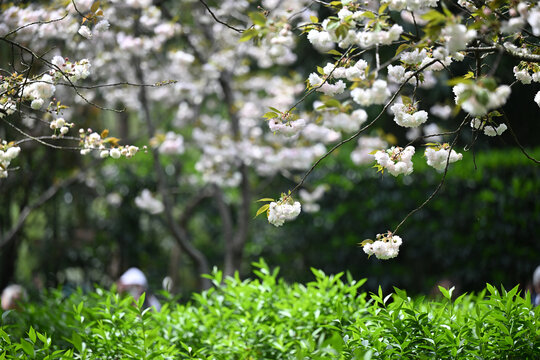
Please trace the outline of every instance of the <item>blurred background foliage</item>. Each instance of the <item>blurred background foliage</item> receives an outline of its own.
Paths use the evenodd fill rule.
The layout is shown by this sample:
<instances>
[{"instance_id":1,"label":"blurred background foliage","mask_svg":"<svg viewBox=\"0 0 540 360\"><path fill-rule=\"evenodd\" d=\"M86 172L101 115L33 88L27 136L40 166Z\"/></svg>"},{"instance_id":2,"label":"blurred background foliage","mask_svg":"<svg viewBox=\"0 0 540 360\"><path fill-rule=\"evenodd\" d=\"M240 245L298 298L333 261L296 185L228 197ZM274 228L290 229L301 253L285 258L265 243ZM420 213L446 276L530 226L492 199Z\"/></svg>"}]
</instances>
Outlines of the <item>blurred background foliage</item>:
<instances>
[{"instance_id":1,"label":"blurred background foliage","mask_svg":"<svg viewBox=\"0 0 540 360\"><path fill-rule=\"evenodd\" d=\"M540 242L535 230L540 227L540 170L519 149L509 131L501 137L477 139L462 161L451 165L443 188L428 205L408 219L399 233L405 240L398 258L388 261L368 259L357 243L378 233L393 229L406 214L424 201L437 187L442 175L426 165L419 146L414 160L415 172L404 179L378 174L369 166L355 166L349 157L356 144L350 143L341 148L312 174L306 185L312 190L318 184L328 184L328 189L320 203L321 210L315 214L302 213L297 220L275 229L262 216L251 221L250 240L246 246L242 275L249 275L251 262L262 256L272 267L279 266L283 277L290 281L306 281L312 278L310 266L332 273L349 270L356 279L367 277L366 290L374 290L380 284L385 292L395 285L412 293L429 293L436 283L447 281L462 291L479 290L488 282L510 288L517 284L527 285L534 269L540 262ZM148 275L152 290L157 291L166 275L173 279L173 292L187 296L198 285L189 258L181 252L160 216L151 215L136 208L134 200L143 188L156 189L151 155L142 152L132 159L96 160L80 157L76 151L56 151L30 142L25 144L25 156L18 159L17 175L1 181L0 227L7 230L24 209L48 189L82 172L84 179L58 191L51 199L32 211L16 240L0 249L0 289L12 282L22 283L32 293L44 288L62 286L69 291L78 286L88 290L96 283L107 288L129 266L138 266ZM517 84L505 109L517 138L534 158L540 158L538 109L531 98L539 86ZM222 267L223 245L219 215L212 198L204 199L188 224L194 244L204 252L212 266ZM143 146L149 142L138 114L111 114L81 107L75 114L78 125L109 129L127 142ZM170 187L177 200L191 194L197 150L189 149L182 157L162 156ZM298 62L292 67L304 77L324 62L305 39L300 40ZM274 197L295 185L299 175L260 181L255 198ZM417 92L421 107L426 107L442 96L453 105L453 95L449 86L441 86ZM405 143L405 133L387 114L380 123L387 140ZM503 60L497 77L500 83L512 83L514 61ZM152 111L163 129L170 127L174 115L156 107ZM458 152L474 140L468 128L463 132L457 147ZM456 64L456 73L468 72L471 62ZM229 189L225 195L231 203L238 197L237 189ZM16 138L12 129L2 128L1 138ZM453 130L453 126L439 119L437 123L444 130ZM188 140L192 129L187 126L181 133ZM1 48L0 60L5 61L9 53ZM372 118L381 108L372 107L368 113ZM175 210L179 212L187 205L179 201ZM302 106L308 107L315 97L309 97ZM251 210L254 216L257 206L254 202Z\"/></svg>"},{"instance_id":2,"label":"blurred background foliage","mask_svg":"<svg viewBox=\"0 0 540 360\"><path fill-rule=\"evenodd\" d=\"M295 221L276 229L262 217L252 220L251 241L247 243L243 274L249 274L249 263L263 256L271 266L280 266L282 276L289 281L307 281L311 279L310 266L332 273L349 270L355 278L368 277L367 289L376 289L379 284L386 290L395 285L412 293L426 293L443 280L449 281L461 291L478 290L488 282L509 287L519 283L526 286L540 254L540 243L534 234L540 223L540 205L537 201L540 188L538 169L517 149L481 151L473 157L470 150L461 162L452 165L442 190L428 205L409 218L400 232L405 242L397 259L386 261L368 258L357 244L364 239L374 237L375 233L393 229L406 214L424 201L436 188L442 176L426 165L420 154L415 156L415 172L404 179L374 173L375 169L354 166L349 159L349 152L345 147L314 174L313 181L328 184L330 188L320 202L321 210L315 214L304 213ZM26 284L30 290L61 285L68 289L80 286L88 289L95 283L108 286L129 266L138 266L146 272L154 291L160 289L162 277L171 276L175 285L172 291L187 295L198 286L189 258L181 253L160 217L141 212L133 201L142 188L153 186L150 155L141 154L132 160L109 161L89 170L86 180L61 191L51 200L31 214L16 244L15 281ZM219 217L211 199L206 199L189 224L194 243L206 253L212 265L221 267L223 247ZM266 190L291 188L291 181L276 178ZM23 191L18 185L9 195L15 212L15 203ZM175 190L180 196L190 188L179 182ZM536 158L540 157L540 148L530 152Z\"/></svg>"}]
</instances>

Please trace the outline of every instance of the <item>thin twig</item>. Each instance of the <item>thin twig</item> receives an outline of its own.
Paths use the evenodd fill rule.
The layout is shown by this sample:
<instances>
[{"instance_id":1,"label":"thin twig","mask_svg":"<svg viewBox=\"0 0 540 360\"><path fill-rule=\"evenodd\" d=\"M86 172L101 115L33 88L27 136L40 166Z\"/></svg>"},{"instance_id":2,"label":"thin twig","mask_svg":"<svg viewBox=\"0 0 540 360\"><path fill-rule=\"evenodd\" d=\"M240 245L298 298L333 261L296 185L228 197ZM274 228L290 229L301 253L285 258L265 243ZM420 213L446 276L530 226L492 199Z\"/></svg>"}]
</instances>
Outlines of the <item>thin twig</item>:
<instances>
[{"instance_id":1,"label":"thin twig","mask_svg":"<svg viewBox=\"0 0 540 360\"><path fill-rule=\"evenodd\" d=\"M66 18L68 14L67 12L65 15L60 18L55 19L51 20L43 21L38 21L26 24L19 27L11 31L3 36L3 37L7 37L25 28L35 25L49 24L51 23L58 22Z\"/></svg>"},{"instance_id":2,"label":"thin twig","mask_svg":"<svg viewBox=\"0 0 540 360\"><path fill-rule=\"evenodd\" d=\"M525 149L519 141L512 127L511 127L509 119L506 114L501 108L500 111L502 114L505 120L509 130L516 143L524 155L532 161L539 165L540 162L540 161L539 161L527 153Z\"/></svg>"},{"instance_id":3,"label":"thin twig","mask_svg":"<svg viewBox=\"0 0 540 360\"><path fill-rule=\"evenodd\" d=\"M375 119L348 138L341 141L334 146L316 161L311 167L303 176L301 180L290 192L293 193L301 186L302 186L306 179L317 166L334 151L338 148L347 143L353 140L366 130L370 128L376 121L380 119L387 109L410 79L417 75L425 69L437 62L439 60L434 60L425 65L416 71L412 74L404 81L379 113Z\"/></svg>"},{"instance_id":4,"label":"thin twig","mask_svg":"<svg viewBox=\"0 0 540 360\"><path fill-rule=\"evenodd\" d=\"M469 116L466 116L464 120L460 125L456 131L457 131L456 137L454 139L448 150L448 155L446 160L446 164L442 178L436 189L433 192L420 206L410 211L402 220L397 226L392 233L396 234L400 227L406 222L408 218L421 209L431 201L435 196L439 192L443 185L447 174L450 161L449 161L452 150L456 143L459 136L459 131L463 126L466 122Z\"/></svg>"},{"instance_id":5,"label":"thin twig","mask_svg":"<svg viewBox=\"0 0 540 360\"><path fill-rule=\"evenodd\" d=\"M217 22L237 32L242 33L248 29L239 29L232 26L218 19L207 4L203 1L205 0L199 0L199 2L203 4L207 10L214 19Z\"/></svg>"},{"instance_id":6,"label":"thin twig","mask_svg":"<svg viewBox=\"0 0 540 360\"><path fill-rule=\"evenodd\" d=\"M333 73L346 55L351 50L352 46L350 46L342 55L337 61L337 65L335 65L331 72L327 75L326 79L319 85L313 88L309 91L300 99L294 104L291 106L287 112L290 113L298 105L302 102L310 95L325 84L327 83Z\"/></svg>"}]
</instances>

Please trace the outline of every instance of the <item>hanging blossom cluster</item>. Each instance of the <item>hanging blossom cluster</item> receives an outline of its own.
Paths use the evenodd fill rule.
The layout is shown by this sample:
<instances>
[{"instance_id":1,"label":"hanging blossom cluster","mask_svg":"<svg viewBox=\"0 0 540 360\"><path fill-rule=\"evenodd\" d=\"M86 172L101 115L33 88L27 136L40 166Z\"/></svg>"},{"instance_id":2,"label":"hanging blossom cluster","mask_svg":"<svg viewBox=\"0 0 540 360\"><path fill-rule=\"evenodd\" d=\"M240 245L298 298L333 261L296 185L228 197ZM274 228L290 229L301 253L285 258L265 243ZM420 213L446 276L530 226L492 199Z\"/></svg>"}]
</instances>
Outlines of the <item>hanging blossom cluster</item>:
<instances>
[{"instance_id":1,"label":"hanging blossom cluster","mask_svg":"<svg viewBox=\"0 0 540 360\"><path fill-rule=\"evenodd\" d=\"M93 151L97 151L99 153L99 157L104 158L110 157L114 159L118 159L122 156L129 158L135 155L140 149L136 146L132 145L118 146L118 139L110 137L107 137L108 133L106 130L100 134L89 128L85 132L84 128L79 130L80 138L80 145L82 149L80 151L81 155L86 155Z\"/></svg>"},{"instance_id":2,"label":"hanging blossom cluster","mask_svg":"<svg viewBox=\"0 0 540 360\"><path fill-rule=\"evenodd\" d=\"M439 0L382 0L381 3L384 4L388 4L388 7L392 10L399 11L403 10L416 11L425 9L431 7L437 7Z\"/></svg>"},{"instance_id":3,"label":"hanging blossom cluster","mask_svg":"<svg viewBox=\"0 0 540 360\"><path fill-rule=\"evenodd\" d=\"M303 119L298 119L294 116L288 112L280 114L278 116L274 117L269 120L268 124L270 131L274 132L274 133L278 132L284 135L289 136L293 136L299 133L306 125L306 121ZM277 116L278 114L273 113Z\"/></svg>"},{"instance_id":4,"label":"hanging blossom cluster","mask_svg":"<svg viewBox=\"0 0 540 360\"><path fill-rule=\"evenodd\" d=\"M340 138L340 132L347 133L358 131L362 125L367 121L368 115L364 109L355 109L351 111L348 109L340 108L325 104L320 101L315 101L313 105L315 112L320 118L319 124L322 124L325 128L333 130L333 134L337 136L329 135L332 142ZM306 136L306 131L303 131L303 135Z\"/></svg>"},{"instance_id":5,"label":"hanging blossom cluster","mask_svg":"<svg viewBox=\"0 0 540 360\"><path fill-rule=\"evenodd\" d=\"M21 150L20 147L9 144L5 141L2 141L0 148L0 178L8 178L8 169L11 162L14 159L18 156Z\"/></svg>"},{"instance_id":6,"label":"hanging blossom cluster","mask_svg":"<svg viewBox=\"0 0 540 360\"><path fill-rule=\"evenodd\" d=\"M450 151L450 146L448 143L444 143L433 146L431 146L426 149L424 154L427 160L427 164L432 167L439 171L442 171L446 168L447 164L456 162L462 159L462 154L457 152L452 149Z\"/></svg>"},{"instance_id":7,"label":"hanging blossom cluster","mask_svg":"<svg viewBox=\"0 0 540 360\"><path fill-rule=\"evenodd\" d=\"M401 174L406 175L410 175L413 171L413 166L412 157L415 152L415 148L412 146L408 146L404 148L394 146L389 149L384 151L378 151L374 154L375 160L376 160L381 171L387 169L390 174L397 176Z\"/></svg>"},{"instance_id":8,"label":"hanging blossom cluster","mask_svg":"<svg viewBox=\"0 0 540 360\"><path fill-rule=\"evenodd\" d=\"M301 210L301 206L300 202L296 201L289 195L282 194L282 195L279 201L273 201L268 205L267 216L268 222L272 224L277 227L282 226L284 222L293 220L300 214Z\"/></svg>"},{"instance_id":9,"label":"hanging blossom cluster","mask_svg":"<svg viewBox=\"0 0 540 360\"><path fill-rule=\"evenodd\" d=\"M493 125L493 121L490 121L486 119L483 120L478 118L474 118L469 125L474 129L479 130L483 130L484 134L491 137L502 135L506 131L507 127L506 123L501 123L497 126Z\"/></svg>"},{"instance_id":10,"label":"hanging blossom cluster","mask_svg":"<svg viewBox=\"0 0 540 360\"><path fill-rule=\"evenodd\" d=\"M402 243L402 239L400 236L394 235L389 231L384 234L376 234L376 241L370 240L364 240L361 244L365 253L370 256L375 255L376 258L385 260L397 257L400 247Z\"/></svg>"},{"instance_id":11,"label":"hanging blossom cluster","mask_svg":"<svg viewBox=\"0 0 540 360\"><path fill-rule=\"evenodd\" d=\"M402 27L396 24L389 26L383 22L375 23L364 22L365 18L365 12L360 10L352 11L344 6L338 13L338 19L326 19L321 23L319 27L312 29L308 32L308 39L315 47L321 51L326 51L332 49L335 42L339 47L345 48L351 45L358 45L363 48L366 48L377 45L388 45L398 40L403 31ZM338 30L342 25L346 30L342 31Z\"/></svg>"},{"instance_id":12,"label":"hanging blossom cluster","mask_svg":"<svg viewBox=\"0 0 540 360\"><path fill-rule=\"evenodd\" d=\"M422 110L418 111L416 104L408 103L410 104L404 104L396 103L390 108L394 115L394 121L399 125L403 127L410 128L414 128L426 122L428 117L428 113Z\"/></svg>"},{"instance_id":13,"label":"hanging blossom cluster","mask_svg":"<svg viewBox=\"0 0 540 360\"><path fill-rule=\"evenodd\" d=\"M13 81L9 81L2 87L12 87L17 86L22 88L22 100L29 101L32 109L36 110L40 110L47 101L47 104L56 92L56 84L63 79L73 84L82 79L86 79L90 74L90 62L86 59L81 60L73 63L69 62L68 59L60 56L55 56L51 61L54 67L47 73L28 81L22 77L18 77L20 84L13 84ZM16 102L13 98L7 101Z\"/></svg>"},{"instance_id":14,"label":"hanging blossom cluster","mask_svg":"<svg viewBox=\"0 0 540 360\"><path fill-rule=\"evenodd\" d=\"M68 133L70 129L74 126L74 123L72 123L66 122L64 118L60 117L60 118L55 119L50 122L49 126L51 130L54 130L53 138L57 137L62 137Z\"/></svg>"},{"instance_id":15,"label":"hanging blossom cluster","mask_svg":"<svg viewBox=\"0 0 540 360\"><path fill-rule=\"evenodd\" d=\"M362 106L367 106L375 104L384 104L390 96L391 94L386 81L381 79L377 79L379 80L374 81L370 88L356 88L351 91L351 96L354 101Z\"/></svg>"},{"instance_id":16,"label":"hanging blossom cluster","mask_svg":"<svg viewBox=\"0 0 540 360\"><path fill-rule=\"evenodd\" d=\"M343 93L346 88L346 84L342 80L338 80L336 83L332 84L328 82L328 77L324 75L324 78L315 73L311 73L308 78L309 84L312 88L316 88L316 90L323 93L328 96L334 96Z\"/></svg>"},{"instance_id":17,"label":"hanging blossom cluster","mask_svg":"<svg viewBox=\"0 0 540 360\"><path fill-rule=\"evenodd\" d=\"M490 79L486 79L483 83L480 81L476 82L460 83L453 87L453 91L455 95L455 102L459 105L472 116L481 116L486 115L489 111L500 107L504 105L510 95L511 91L510 87L506 85L497 86Z\"/></svg>"}]
</instances>

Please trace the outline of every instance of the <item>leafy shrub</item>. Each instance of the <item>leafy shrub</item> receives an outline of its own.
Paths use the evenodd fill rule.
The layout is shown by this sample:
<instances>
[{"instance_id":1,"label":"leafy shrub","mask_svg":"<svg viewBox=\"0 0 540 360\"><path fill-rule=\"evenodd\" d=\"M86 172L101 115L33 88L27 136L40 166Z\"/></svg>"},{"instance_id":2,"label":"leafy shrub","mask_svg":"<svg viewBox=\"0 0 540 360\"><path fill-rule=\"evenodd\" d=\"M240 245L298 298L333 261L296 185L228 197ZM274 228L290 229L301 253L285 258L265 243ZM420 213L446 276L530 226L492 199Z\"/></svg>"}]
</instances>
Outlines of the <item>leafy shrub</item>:
<instances>
[{"instance_id":1,"label":"leafy shrub","mask_svg":"<svg viewBox=\"0 0 540 360\"><path fill-rule=\"evenodd\" d=\"M241 281L238 277L224 279L218 270L209 277L216 286L204 293L194 295L191 303L179 305L172 298L166 302L160 312L144 309L142 298L135 304L131 298L121 298L116 294L99 289L86 295L79 291L64 298L60 291L51 291L40 304L26 304L24 312L4 312L0 329L0 359L32 358L39 359L321 359L537 359L540 354L539 308L532 309L530 296L520 297L517 287L509 291L489 286L477 295L463 295L452 301L452 292L441 287L442 297L438 300L427 300L422 297L412 299L402 290L396 288L394 293L384 296L380 288L376 295L358 291L366 280L356 281L344 273L328 276L319 270L313 270L315 280L306 284L289 284L277 279L278 270L271 271L262 260L255 264L257 279Z\"/></svg>"}]
</instances>

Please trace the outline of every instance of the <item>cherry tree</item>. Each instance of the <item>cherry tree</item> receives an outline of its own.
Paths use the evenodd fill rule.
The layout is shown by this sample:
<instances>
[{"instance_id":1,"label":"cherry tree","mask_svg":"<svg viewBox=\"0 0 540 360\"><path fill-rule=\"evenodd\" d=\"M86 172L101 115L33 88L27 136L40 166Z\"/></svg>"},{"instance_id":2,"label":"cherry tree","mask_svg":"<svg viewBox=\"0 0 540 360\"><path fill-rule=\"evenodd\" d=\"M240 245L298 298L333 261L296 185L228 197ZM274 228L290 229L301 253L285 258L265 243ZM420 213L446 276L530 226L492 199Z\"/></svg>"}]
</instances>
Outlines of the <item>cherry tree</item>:
<instances>
[{"instance_id":1,"label":"cherry tree","mask_svg":"<svg viewBox=\"0 0 540 360\"><path fill-rule=\"evenodd\" d=\"M442 173L440 184L426 200L411 212L394 228L361 243L365 252L383 260L397 256L403 241L398 232L408 217L428 203L441 188L452 164L469 155L457 148L459 136L472 131L473 139L465 150L472 148L477 137L510 135L535 165L539 163L520 146L504 109L514 87L540 81L536 43L540 34L540 7L534 2L405 0L357 1L279 0L209 2L192 0L179 2L139 0L101 2L84 0L31 5L24 7L5 5L0 16L0 40L13 58L1 71L0 116L6 129L18 135L12 139L1 132L0 177L18 176L14 165L31 141L57 149L73 150L97 159L134 157L140 148L123 141L133 136L133 127L142 128L148 141L148 154L153 160L156 188L142 190L135 203L141 210L163 219L178 245L193 261L199 274L211 271L204 250L196 247L186 225L204 199L212 198L221 218L225 275L231 275L240 268L254 213L252 206L256 199L266 203L256 211L277 227L295 219L302 211L315 211L325 187L307 183L310 174L344 144L356 141L358 146L350 155L355 165L370 163L385 176L406 176L414 172L415 153L423 152L429 166ZM117 122L121 140L106 129L82 128L84 111L97 111L99 116ZM381 131L381 122L388 116L407 133L408 144L399 144ZM290 189L276 189L277 196L264 198L264 184L279 175L297 183ZM499 82L500 64L506 57L514 61L514 81L507 85ZM435 87L451 87L455 99L425 100L422 96ZM191 188L191 198L180 198L171 191L171 182ZM195 158L196 175L178 174L183 161ZM307 42L311 47L313 68L304 67L301 49ZM168 171L163 162L172 157L180 159L176 169ZM22 225L20 221L0 241L2 247ZM540 106L540 95L532 90L530 98ZM201 288L211 285L204 279Z\"/></svg>"}]
</instances>

